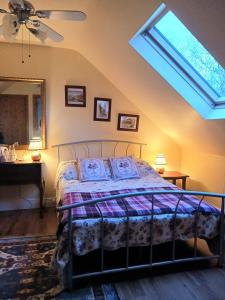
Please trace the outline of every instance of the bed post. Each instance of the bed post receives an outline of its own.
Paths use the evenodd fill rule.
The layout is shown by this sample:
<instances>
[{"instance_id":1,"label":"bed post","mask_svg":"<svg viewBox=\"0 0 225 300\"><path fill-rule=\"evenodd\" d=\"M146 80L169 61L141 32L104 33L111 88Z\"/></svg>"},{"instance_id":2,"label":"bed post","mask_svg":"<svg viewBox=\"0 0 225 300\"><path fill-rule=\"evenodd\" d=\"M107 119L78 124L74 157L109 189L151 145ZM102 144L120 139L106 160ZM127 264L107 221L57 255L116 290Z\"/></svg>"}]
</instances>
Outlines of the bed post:
<instances>
[{"instance_id":1,"label":"bed post","mask_svg":"<svg viewBox=\"0 0 225 300\"><path fill-rule=\"evenodd\" d=\"M176 204L175 210L173 216L173 229L172 236L173 234L172 243L172 261L175 261L176 259L176 247L175 249L176 243L176 235L177 223L176 225L177 221L177 213L179 206L180 202L182 201L183 197L182 190L179 198L179 194L178 196L178 200Z\"/></svg>"},{"instance_id":2,"label":"bed post","mask_svg":"<svg viewBox=\"0 0 225 300\"><path fill-rule=\"evenodd\" d=\"M225 227L224 218L224 203L225 199L223 196L221 199L221 209L220 226L220 247L219 252L220 250L220 256L218 260L218 267L223 267L224 261L224 254L225 256L224 249L224 225Z\"/></svg>"},{"instance_id":3,"label":"bed post","mask_svg":"<svg viewBox=\"0 0 225 300\"><path fill-rule=\"evenodd\" d=\"M67 275L68 289L71 291L73 287L73 261L72 244L73 241L72 236L72 214L71 212L72 208L69 208L68 211L68 245L68 249L69 259L68 264Z\"/></svg>"}]
</instances>

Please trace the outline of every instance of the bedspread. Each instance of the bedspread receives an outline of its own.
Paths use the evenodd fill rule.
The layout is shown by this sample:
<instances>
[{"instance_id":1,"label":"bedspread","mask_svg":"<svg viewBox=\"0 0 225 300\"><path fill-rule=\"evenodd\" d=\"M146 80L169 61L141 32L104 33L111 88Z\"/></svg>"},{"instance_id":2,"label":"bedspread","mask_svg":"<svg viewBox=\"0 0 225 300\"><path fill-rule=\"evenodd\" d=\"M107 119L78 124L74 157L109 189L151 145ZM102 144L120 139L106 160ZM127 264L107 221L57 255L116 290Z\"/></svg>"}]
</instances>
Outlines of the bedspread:
<instances>
[{"instance_id":1,"label":"bedspread","mask_svg":"<svg viewBox=\"0 0 225 300\"><path fill-rule=\"evenodd\" d=\"M72 211L73 223L73 250L76 255L83 255L101 247L101 232L103 224L103 245L105 250L113 250L126 246L127 232L127 214L129 217L129 227L128 234L129 246L144 246L149 245L151 239L154 246L155 245L173 240L174 219L174 213L179 196L174 194L160 194L154 196L153 211L153 222L151 228L152 198L150 195L146 196L135 196L103 202L98 204L85 207L74 208ZM181 200L177 210L176 222L175 239L187 240L194 237L196 229L198 237L207 239L211 239L218 235L218 229L220 214L216 208L203 201L199 208L198 221L196 225L196 213L199 203L198 199L189 195L184 195ZM166 187L127 189L102 192L70 192L65 194L62 205L66 205L74 203L79 203L111 195L115 195L134 192L140 192L156 190L177 190L176 186L164 186ZM67 215L66 210L62 216L61 225L61 232L57 252L57 262L62 267L68 262L67 244L67 232L68 228L66 223Z\"/></svg>"},{"instance_id":2,"label":"bedspread","mask_svg":"<svg viewBox=\"0 0 225 300\"><path fill-rule=\"evenodd\" d=\"M159 194L154 196L154 201L151 195L137 196L133 196L121 199L110 200L93 205L83 206L72 209L72 218L97 218L102 216L105 217L123 217L127 215L132 216L151 215L153 206L154 215L159 214L175 212L176 206L180 196L175 194ZM138 188L136 189L127 189L104 192L73 192L65 194L63 205L67 205L79 203L85 203L85 201L93 200L109 196L134 193L138 192L155 191L159 191L163 188ZM189 195L184 195L181 199L176 213L192 213L197 210L199 203L199 199ZM218 210L203 200L199 208L199 212L206 213L218 213ZM179 190L175 187L166 187L162 190ZM67 211L65 211L63 215L62 221L67 220Z\"/></svg>"}]
</instances>

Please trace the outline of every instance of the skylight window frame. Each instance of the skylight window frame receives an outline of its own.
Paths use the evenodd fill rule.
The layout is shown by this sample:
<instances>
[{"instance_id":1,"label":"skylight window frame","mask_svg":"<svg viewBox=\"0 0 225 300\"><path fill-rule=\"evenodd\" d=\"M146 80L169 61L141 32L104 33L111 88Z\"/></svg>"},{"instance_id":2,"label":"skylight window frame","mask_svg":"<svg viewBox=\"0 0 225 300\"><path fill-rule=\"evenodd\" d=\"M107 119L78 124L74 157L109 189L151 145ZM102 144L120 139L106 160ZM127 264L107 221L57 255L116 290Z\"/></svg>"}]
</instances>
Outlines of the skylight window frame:
<instances>
[{"instance_id":1,"label":"skylight window frame","mask_svg":"<svg viewBox=\"0 0 225 300\"><path fill-rule=\"evenodd\" d=\"M225 119L225 97L217 97L218 94L212 90L213 94L207 92L199 86L199 83L194 80L185 70L177 66L177 62L167 53L153 37L149 38L146 34L146 32L153 28L158 21L170 10L164 3L161 3L159 7L155 10L149 18L133 36L129 41L129 43L135 50L158 74L181 95L184 100L188 103L205 119L211 120L220 119ZM215 100L219 101L216 104Z\"/></svg>"},{"instance_id":2,"label":"skylight window frame","mask_svg":"<svg viewBox=\"0 0 225 300\"><path fill-rule=\"evenodd\" d=\"M157 19L153 20L148 26L141 34L146 41L152 45L155 49L166 61L171 67L175 69L178 74L195 90L210 107L215 108L225 108L225 101L217 100L221 97L219 95L198 72L191 65L176 49L161 33L155 26L158 21L169 11L166 10L157 17Z\"/></svg>"}]
</instances>

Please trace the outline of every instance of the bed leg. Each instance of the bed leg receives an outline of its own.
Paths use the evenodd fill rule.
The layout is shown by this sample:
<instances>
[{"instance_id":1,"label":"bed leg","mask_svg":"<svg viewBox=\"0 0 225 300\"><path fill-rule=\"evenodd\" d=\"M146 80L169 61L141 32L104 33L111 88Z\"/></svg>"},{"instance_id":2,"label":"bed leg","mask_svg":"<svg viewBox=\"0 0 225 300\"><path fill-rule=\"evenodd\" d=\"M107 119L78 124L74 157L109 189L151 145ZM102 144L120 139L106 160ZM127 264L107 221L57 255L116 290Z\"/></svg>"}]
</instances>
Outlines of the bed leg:
<instances>
[{"instance_id":1,"label":"bed leg","mask_svg":"<svg viewBox=\"0 0 225 300\"><path fill-rule=\"evenodd\" d=\"M67 280L68 290L71 291L72 291L73 287L72 271L72 264L70 260L67 267L68 268L67 271Z\"/></svg>"},{"instance_id":2,"label":"bed leg","mask_svg":"<svg viewBox=\"0 0 225 300\"><path fill-rule=\"evenodd\" d=\"M219 258L216 265L218 269L219 268L223 268L223 264L221 263L220 258Z\"/></svg>"},{"instance_id":3,"label":"bed leg","mask_svg":"<svg viewBox=\"0 0 225 300\"><path fill-rule=\"evenodd\" d=\"M221 258L219 258L216 266L219 268L223 268L224 266L224 264L222 260L221 262Z\"/></svg>"},{"instance_id":4,"label":"bed leg","mask_svg":"<svg viewBox=\"0 0 225 300\"><path fill-rule=\"evenodd\" d=\"M221 254L220 252L220 257L218 259L217 263L217 267L222 268L224 267L224 257L225 253L223 251Z\"/></svg>"}]
</instances>

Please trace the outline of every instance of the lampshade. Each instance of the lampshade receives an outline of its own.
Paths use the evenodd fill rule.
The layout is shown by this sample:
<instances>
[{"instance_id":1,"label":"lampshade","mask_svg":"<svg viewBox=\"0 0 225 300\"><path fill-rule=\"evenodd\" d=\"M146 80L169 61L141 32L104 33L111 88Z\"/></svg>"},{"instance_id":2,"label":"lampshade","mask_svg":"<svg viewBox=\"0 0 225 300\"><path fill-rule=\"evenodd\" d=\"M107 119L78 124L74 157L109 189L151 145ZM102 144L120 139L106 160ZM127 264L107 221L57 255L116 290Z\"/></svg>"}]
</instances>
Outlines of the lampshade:
<instances>
[{"instance_id":1,"label":"lampshade","mask_svg":"<svg viewBox=\"0 0 225 300\"><path fill-rule=\"evenodd\" d=\"M155 161L155 165L157 166L156 170L159 174L163 174L165 170L164 168L164 164L165 165L167 164L166 159L164 154L157 154L156 157Z\"/></svg>"},{"instance_id":2,"label":"lampshade","mask_svg":"<svg viewBox=\"0 0 225 300\"><path fill-rule=\"evenodd\" d=\"M29 145L28 150L31 150L32 152L31 157L34 162L39 161L40 161L41 157L41 155L39 151L38 150L42 149L42 143L40 138L39 137L35 137L31 139Z\"/></svg>"},{"instance_id":3,"label":"lampshade","mask_svg":"<svg viewBox=\"0 0 225 300\"><path fill-rule=\"evenodd\" d=\"M35 137L31 139L29 144L29 148L27 149L32 150L38 150L42 149L42 143L40 138L36 137Z\"/></svg>"},{"instance_id":4,"label":"lampshade","mask_svg":"<svg viewBox=\"0 0 225 300\"><path fill-rule=\"evenodd\" d=\"M156 157L155 164L158 165L166 165L167 164L166 159L164 154L157 154Z\"/></svg>"}]
</instances>

